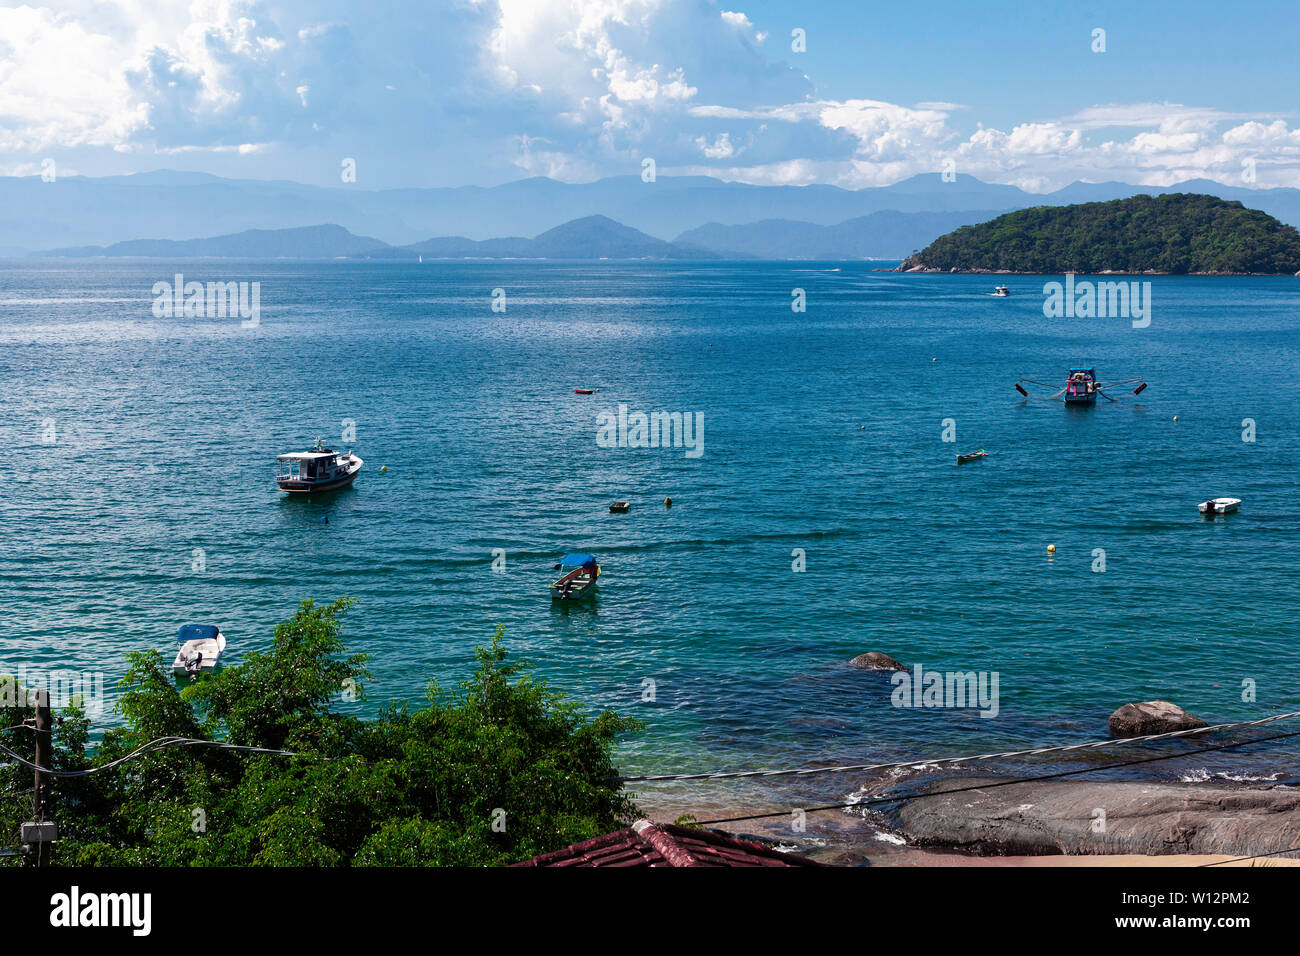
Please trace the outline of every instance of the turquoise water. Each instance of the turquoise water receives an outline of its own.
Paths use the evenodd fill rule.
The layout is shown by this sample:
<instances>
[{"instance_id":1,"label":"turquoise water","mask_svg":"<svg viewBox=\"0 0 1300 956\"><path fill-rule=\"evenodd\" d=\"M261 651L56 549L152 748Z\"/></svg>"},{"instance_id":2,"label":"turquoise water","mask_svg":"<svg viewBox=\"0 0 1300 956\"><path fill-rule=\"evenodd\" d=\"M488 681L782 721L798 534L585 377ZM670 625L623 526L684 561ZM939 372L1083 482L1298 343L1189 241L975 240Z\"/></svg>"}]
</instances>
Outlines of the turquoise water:
<instances>
[{"instance_id":1,"label":"turquoise water","mask_svg":"<svg viewBox=\"0 0 1300 956\"><path fill-rule=\"evenodd\" d=\"M1168 697L1213 722L1298 709L1300 678L1294 611L1300 593L1296 407L1300 336L1294 278L1154 278L1151 327L1135 330L1127 319L1044 319L1041 278L1010 277L1011 299L990 298L991 277L880 274L864 264L193 263L10 263L0 265L0 445L5 455L0 511L0 664L123 673L125 650L170 647L180 622L220 623L232 657L261 646L302 597L356 596L351 643L373 655L369 708L466 675L474 648L504 624L509 647L577 700L644 718L647 732L624 746L623 770L646 773L921 757L1105 736L1105 717L1125 701ZM999 673L999 715L891 707L889 679L842 666L867 649L935 669ZM154 318L151 287L179 270L189 279L261 281L261 321ZM304 501L277 493L273 458L320 438L356 450L368 464L353 489ZM596 415L625 403L631 411L701 414L705 450L598 448ZM1139 397L1077 410L1017 395L1019 376L1058 382L1078 362L1096 364L1102 380L1144 376L1152 385ZM553 608L546 590L558 554L592 549L605 566L599 596L586 608ZM763 804L767 791L712 785L644 788L647 800L673 806ZM1268 775L1288 748L1276 745L1167 770ZM1214 494L1244 498L1240 514L1206 522L1195 504ZM842 796L860 780L803 781L818 796ZM981 447L992 456L957 468L953 453ZM807 290L807 312L791 312L793 288ZM492 312L492 289L506 290L506 313ZM616 498L634 502L629 515L607 513ZM1256 702L1242 701L1244 679L1257 682ZM493 549L505 549L505 572L492 571ZM1245 418L1255 420L1257 441L1241 440ZM945 418L954 420L957 442L942 441Z\"/></svg>"}]
</instances>

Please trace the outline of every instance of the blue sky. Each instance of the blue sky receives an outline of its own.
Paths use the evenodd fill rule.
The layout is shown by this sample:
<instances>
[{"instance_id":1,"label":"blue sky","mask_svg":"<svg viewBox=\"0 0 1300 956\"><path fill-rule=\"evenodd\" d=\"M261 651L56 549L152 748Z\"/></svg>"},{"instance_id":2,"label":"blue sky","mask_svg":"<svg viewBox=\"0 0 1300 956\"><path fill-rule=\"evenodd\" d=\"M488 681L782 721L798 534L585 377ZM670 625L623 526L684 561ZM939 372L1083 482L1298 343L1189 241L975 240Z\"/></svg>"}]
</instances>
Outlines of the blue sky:
<instances>
[{"instance_id":1,"label":"blue sky","mask_svg":"<svg viewBox=\"0 0 1300 956\"><path fill-rule=\"evenodd\" d=\"M361 187L490 185L534 174L577 182L639 171L650 157L661 174L699 174L755 183L873 186L944 168L1041 192L1079 180L1165 185L1200 176L1242 186L1300 186L1299 5L1201 2L1055 3L967 2L863 3L774 0L372 0L199 0L191 4L148 0L0 3L0 175L33 175L51 158L61 174L101 175L169 168L337 185L344 159L354 160ZM792 50L793 30L805 32L806 51Z\"/></svg>"}]
</instances>

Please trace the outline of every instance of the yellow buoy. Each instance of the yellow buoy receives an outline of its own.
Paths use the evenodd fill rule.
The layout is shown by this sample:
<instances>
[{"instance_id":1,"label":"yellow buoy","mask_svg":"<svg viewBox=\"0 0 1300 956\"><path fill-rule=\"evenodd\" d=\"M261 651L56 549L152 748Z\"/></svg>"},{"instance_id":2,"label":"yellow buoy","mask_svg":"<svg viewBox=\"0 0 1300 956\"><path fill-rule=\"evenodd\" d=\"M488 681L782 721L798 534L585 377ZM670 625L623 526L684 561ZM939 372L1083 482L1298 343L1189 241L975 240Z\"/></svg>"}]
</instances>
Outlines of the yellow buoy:
<instances>
[{"instance_id":1,"label":"yellow buoy","mask_svg":"<svg viewBox=\"0 0 1300 956\"><path fill-rule=\"evenodd\" d=\"M1174 423L1178 421L1178 416L1174 416L1173 419Z\"/></svg>"},{"instance_id":2,"label":"yellow buoy","mask_svg":"<svg viewBox=\"0 0 1300 956\"><path fill-rule=\"evenodd\" d=\"M1048 544L1047 549L1048 553L1056 553L1056 546L1053 544Z\"/></svg>"},{"instance_id":3,"label":"yellow buoy","mask_svg":"<svg viewBox=\"0 0 1300 956\"><path fill-rule=\"evenodd\" d=\"M385 472L387 471L387 467L385 466L381 466L381 472Z\"/></svg>"},{"instance_id":4,"label":"yellow buoy","mask_svg":"<svg viewBox=\"0 0 1300 956\"><path fill-rule=\"evenodd\" d=\"M670 508L672 505L672 501L671 497L666 497L664 501L665 507Z\"/></svg>"}]
</instances>

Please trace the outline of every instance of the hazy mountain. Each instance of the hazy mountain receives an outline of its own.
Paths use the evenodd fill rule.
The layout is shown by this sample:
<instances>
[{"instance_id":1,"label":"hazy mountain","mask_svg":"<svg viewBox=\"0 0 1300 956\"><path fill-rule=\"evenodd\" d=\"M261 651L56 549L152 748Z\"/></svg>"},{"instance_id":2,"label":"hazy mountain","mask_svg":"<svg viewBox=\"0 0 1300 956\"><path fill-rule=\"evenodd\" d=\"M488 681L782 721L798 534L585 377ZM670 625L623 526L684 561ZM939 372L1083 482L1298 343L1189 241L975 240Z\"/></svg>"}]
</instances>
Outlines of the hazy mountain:
<instances>
[{"instance_id":1,"label":"hazy mountain","mask_svg":"<svg viewBox=\"0 0 1300 956\"><path fill-rule=\"evenodd\" d=\"M633 175L575 185L534 177L494 187L367 190L360 184L319 187L283 181L232 180L198 173L161 171L103 178L63 177L47 184L38 177L0 178L0 248L29 250L88 245L107 245L143 236L180 240L260 229L273 230L336 222L358 236L375 236L396 245L419 242L430 236L464 236L476 241L502 236L533 236L579 217L602 215L663 240L712 222L730 226L778 218L828 226L887 210L904 213L973 212L1124 198L1134 195L1193 191L1236 200L1293 224L1300 224L1300 189L1240 189L1204 182L1161 188L1132 186L1120 183L1075 184L1041 196L963 176L944 183L938 174L918 176L886 187L851 190L830 186L756 186L702 177L660 177L650 184Z\"/></svg>"},{"instance_id":2,"label":"hazy mountain","mask_svg":"<svg viewBox=\"0 0 1300 956\"><path fill-rule=\"evenodd\" d=\"M122 257L177 258L183 257L332 259L341 257L414 260L421 256L427 258L672 259L716 258L710 251L685 248L654 238L601 215L566 222L533 238L506 238L478 241L460 237L439 237L399 248L368 237L358 236L335 224L275 230L250 230L228 235L192 240L136 239L105 246L67 247L33 255L48 257Z\"/></svg>"},{"instance_id":3,"label":"hazy mountain","mask_svg":"<svg viewBox=\"0 0 1300 956\"><path fill-rule=\"evenodd\" d=\"M324 259L354 256L389 248L385 242L368 237L354 235L341 226L329 224L276 230L249 230L239 233L209 238L178 241L165 239L141 239L124 241L107 246L85 246L51 250L40 255L51 257L98 257L198 258L203 257L236 258L287 258Z\"/></svg>"},{"instance_id":4,"label":"hazy mountain","mask_svg":"<svg viewBox=\"0 0 1300 956\"><path fill-rule=\"evenodd\" d=\"M684 246L702 248L724 255L731 254L764 259L812 259L903 258L913 251L925 247L938 237L963 225L975 224L994 218L1007 210L907 213L888 210L853 219L831 226L781 219L773 219L740 225L713 223L682 233L674 242Z\"/></svg>"},{"instance_id":5,"label":"hazy mountain","mask_svg":"<svg viewBox=\"0 0 1300 956\"><path fill-rule=\"evenodd\" d=\"M604 216L596 215L566 222L531 239L516 237L477 241L461 237L441 237L372 254L374 258L464 258L632 259L685 259L716 258L715 254L705 250L687 248L655 238Z\"/></svg>"}]
</instances>

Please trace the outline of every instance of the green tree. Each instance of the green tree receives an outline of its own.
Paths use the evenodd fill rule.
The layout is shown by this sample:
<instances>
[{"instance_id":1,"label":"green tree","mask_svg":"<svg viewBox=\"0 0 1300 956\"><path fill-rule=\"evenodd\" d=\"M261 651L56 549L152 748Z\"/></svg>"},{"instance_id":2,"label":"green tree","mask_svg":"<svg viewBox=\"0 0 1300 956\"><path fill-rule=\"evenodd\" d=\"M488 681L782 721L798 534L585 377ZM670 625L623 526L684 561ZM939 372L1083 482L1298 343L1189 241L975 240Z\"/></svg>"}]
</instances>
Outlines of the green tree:
<instances>
[{"instance_id":1,"label":"green tree","mask_svg":"<svg viewBox=\"0 0 1300 956\"><path fill-rule=\"evenodd\" d=\"M322 607L309 600L277 627L270 647L179 691L158 652L132 653L118 706L124 724L107 731L93 754L87 751L88 723L76 708L62 714L55 735L55 766L60 769L97 769L94 774L55 781L53 811L62 831L53 862L82 865L257 865L284 866L392 865L496 865L519 860L615 829L636 815L636 808L617 782L613 753L619 736L640 730L640 724L609 711L594 716L529 674L526 662L510 662L499 627L489 646L475 649L477 667L451 691L432 682L420 707L395 702L369 720L339 713L333 707L345 688L360 690L367 676L365 655L347 653L342 620L352 601L344 599ZM0 769L0 828L15 834L31 803L9 797L31 787L31 773ZM290 752L291 756L192 745L136 752L166 736ZM4 731L0 742L19 753L31 750L30 731Z\"/></svg>"}]
</instances>

